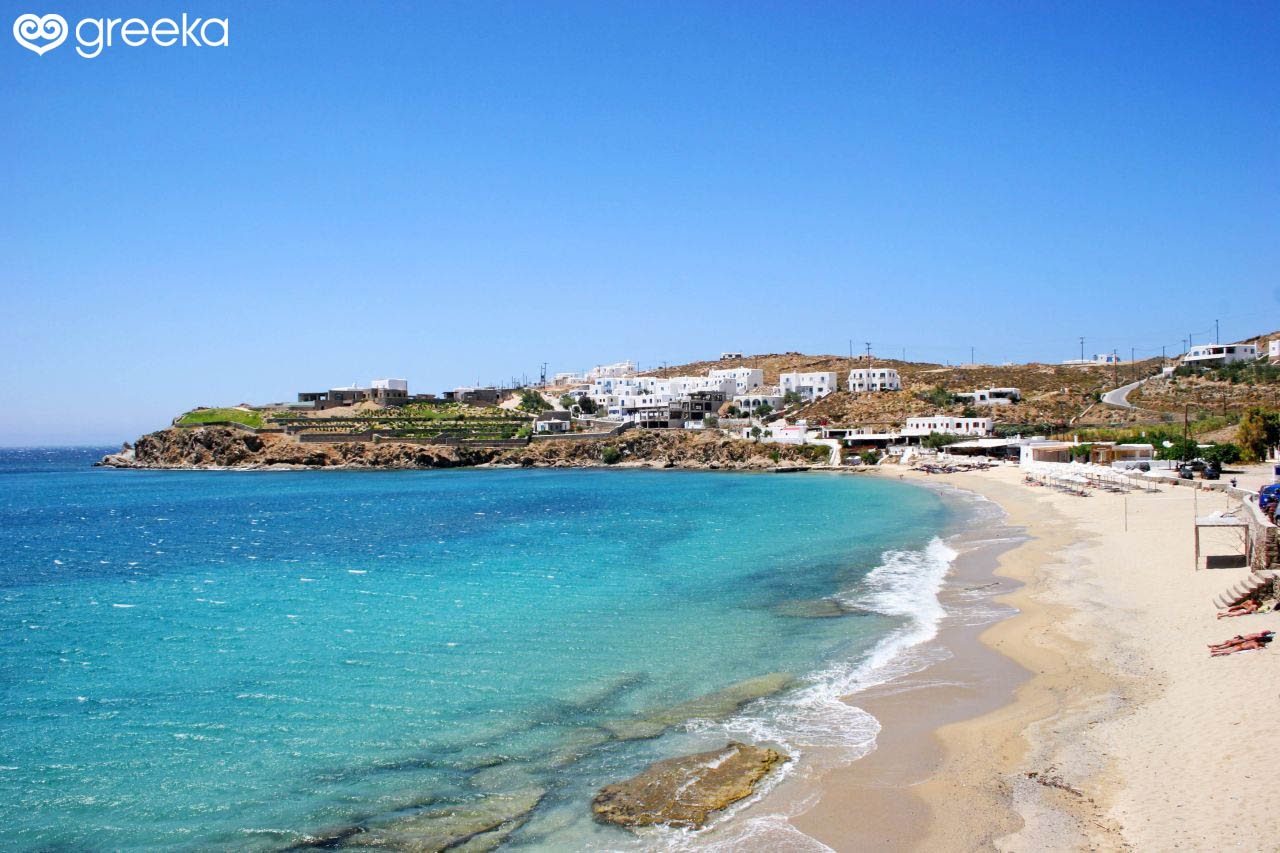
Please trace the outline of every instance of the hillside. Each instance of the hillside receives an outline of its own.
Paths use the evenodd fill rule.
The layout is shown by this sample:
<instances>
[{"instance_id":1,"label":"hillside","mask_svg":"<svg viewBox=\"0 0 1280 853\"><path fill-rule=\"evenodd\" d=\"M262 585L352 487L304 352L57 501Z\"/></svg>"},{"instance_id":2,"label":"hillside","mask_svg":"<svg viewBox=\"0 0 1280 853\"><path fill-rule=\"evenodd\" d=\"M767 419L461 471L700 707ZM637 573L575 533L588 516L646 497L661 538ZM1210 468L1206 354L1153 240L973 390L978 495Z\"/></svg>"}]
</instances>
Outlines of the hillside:
<instances>
[{"instance_id":1,"label":"hillside","mask_svg":"<svg viewBox=\"0 0 1280 853\"><path fill-rule=\"evenodd\" d=\"M942 407L919 396L939 388L951 394L989 387L1016 387L1022 390L1023 401L1015 405L979 408L999 423L1024 424L1066 421L1083 413L1094 401L1097 394L1138 377L1150 375L1160 370L1160 359L1151 359L1118 366L1071 366L1048 364L976 365L953 366L877 358L871 364L897 369L904 385L903 392L854 395L840 391L798 411L795 416L837 425L899 426L907 417L935 414L961 415L965 408L961 403ZM657 376L700 375L711 369L743 366L763 369L766 384L777 385L779 373L791 371L836 371L843 382L852 364L865 367L866 360L830 355L809 355L793 352L747 356L741 359L694 362L651 372ZM1098 422L1121 423L1143 419L1142 412L1126 412L1098 406Z\"/></svg>"}]
</instances>

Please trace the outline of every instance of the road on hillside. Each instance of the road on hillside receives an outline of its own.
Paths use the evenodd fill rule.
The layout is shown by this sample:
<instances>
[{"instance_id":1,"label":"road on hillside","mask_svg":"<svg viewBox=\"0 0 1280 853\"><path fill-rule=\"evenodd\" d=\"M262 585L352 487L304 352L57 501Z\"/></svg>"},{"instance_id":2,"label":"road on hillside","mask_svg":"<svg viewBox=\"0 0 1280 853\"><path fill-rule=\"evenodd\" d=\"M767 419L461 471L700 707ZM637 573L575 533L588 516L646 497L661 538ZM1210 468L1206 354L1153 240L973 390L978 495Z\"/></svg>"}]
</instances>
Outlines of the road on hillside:
<instances>
[{"instance_id":1,"label":"road on hillside","mask_svg":"<svg viewBox=\"0 0 1280 853\"><path fill-rule=\"evenodd\" d=\"M1105 393L1101 399L1102 403L1122 408L1132 409L1136 407L1127 401L1127 395L1148 379L1144 378L1112 390Z\"/></svg>"}]
</instances>

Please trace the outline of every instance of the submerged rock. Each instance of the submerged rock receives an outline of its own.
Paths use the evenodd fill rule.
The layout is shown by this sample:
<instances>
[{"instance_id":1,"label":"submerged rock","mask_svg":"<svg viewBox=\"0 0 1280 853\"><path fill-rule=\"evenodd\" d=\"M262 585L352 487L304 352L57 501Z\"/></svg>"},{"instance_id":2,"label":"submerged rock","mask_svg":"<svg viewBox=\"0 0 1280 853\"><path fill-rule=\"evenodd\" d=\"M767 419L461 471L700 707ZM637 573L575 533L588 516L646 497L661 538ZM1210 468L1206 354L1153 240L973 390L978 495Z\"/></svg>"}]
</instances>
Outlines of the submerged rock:
<instances>
[{"instance_id":1,"label":"submerged rock","mask_svg":"<svg viewBox=\"0 0 1280 853\"><path fill-rule=\"evenodd\" d=\"M543 788L531 787L503 794L493 794L472 803L448 807L424 809L406 816L381 819L326 835L294 848L303 847L330 849L372 849L434 853L447 850L480 852L495 849L526 822L546 794Z\"/></svg>"},{"instance_id":2,"label":"submerged rock","mask_svg":"<svg viewBox=\"0 0 1280 853\"><path fill-rule=\"evenodd\" d=\"M759 782L774 769L790 758L773 749L731 741L720 749L657 762L632 779L603 787L592 801L592 810L597 820L624 826L647 826L660 824L680 828L700 828L712 814L752 794Z\"/></svg>"},{"instance_id":3,"label":"submerged rock","mask_svg":"<svg viewBox=\"0 0 1280 853\"><path fill-rule=\"evenodd\" d=\"M794 618L838 618L851 615L865 615L870 612L864 608L843 603L836 598L807 599L785 602L776 606L773 610L777 615Z\"/></svg>"},{"instance_id":4,"label":"submerged rock","mask_svg":"<svg viewBox=\"0 0 1280 853\"><path fill-rule=\"evenodd\" d=\"M789 673L773 673L744 681L692 700L661 710L638 719L616 720L602 724L602 728L618 739L625 740L641 739L657 737L667 729L693 719L705 719L718 720L727 718L749 702L785 690L794 680Z\"/></svg>"}]
</instances>

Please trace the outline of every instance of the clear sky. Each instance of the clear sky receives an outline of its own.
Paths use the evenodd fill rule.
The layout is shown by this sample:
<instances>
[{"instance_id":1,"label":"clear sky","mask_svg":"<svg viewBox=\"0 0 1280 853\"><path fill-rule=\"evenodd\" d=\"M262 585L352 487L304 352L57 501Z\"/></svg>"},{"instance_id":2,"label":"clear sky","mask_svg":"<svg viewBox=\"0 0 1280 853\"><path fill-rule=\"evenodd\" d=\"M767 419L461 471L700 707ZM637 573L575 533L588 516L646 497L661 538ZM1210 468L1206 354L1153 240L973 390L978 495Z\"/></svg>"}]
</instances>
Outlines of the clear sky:
<instances>
[{"instance_id":1,"label":"clear sky","mask_svg":"<svg viewBox=\"0 0 1280 853\"><path fill-rule=\"evenodd\" d=\"M570 369L631 357L643 365L715 357L721 350L845 352L850 338L888 356L955 361L1057 360L1100 351L1176 352L1189 332L1204 343L1220 318L1223 340L1280 328L1280 3L964 3L356 2L52 0L40 7L3 0L0 50L0 444L116 442L160 426L189 406L292 399L295 392L387 376L407 377L414 392ZM39 57L7 35L21 12L58 12L66 18L182 15L229 17L229 47L110 47L94 60L77 57L72 40Z\"/></svg>"}]
</instances>

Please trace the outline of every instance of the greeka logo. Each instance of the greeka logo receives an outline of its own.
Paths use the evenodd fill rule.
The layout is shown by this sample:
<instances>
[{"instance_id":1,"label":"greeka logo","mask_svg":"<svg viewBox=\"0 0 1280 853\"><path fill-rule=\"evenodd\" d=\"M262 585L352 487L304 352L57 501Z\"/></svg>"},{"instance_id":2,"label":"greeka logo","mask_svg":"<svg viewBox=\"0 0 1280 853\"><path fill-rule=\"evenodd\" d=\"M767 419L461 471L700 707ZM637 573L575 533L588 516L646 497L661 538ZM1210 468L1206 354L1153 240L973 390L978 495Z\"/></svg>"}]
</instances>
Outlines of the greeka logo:
<instances>
[{"instance_id":1,"label":"greeka logo","mask_svg":"<svg viewBox=\"0 0 1280 853\"><path fill-rule=\"evenodd\" d=\"M24 47L40 55L61 45L67 36L67 23L62 16L55 14L44 15L43 17L28 13L19 16L14 22L13 31L15 39ZM42 39L47 40L45 44L36 44L32 39Z\"/></svg>"},{"instance_id":2,"label":"greeka logo","mask_svg":"<svg viewBox=\"0 0 1280 853\"><path fill-rule=\"evenodd\" d=\"M84 58L96 58L104 49L120 43L130 47L140 47L149 41L161 47L181 46L208 47L225 47L229 45L229 18L191 18L184 12L180 19L160 18L150 23L140 18L86 18L79 21L74 30L77 53ZM69 29L65 18L57 14L38 15L26 12L14 21L13 34L17 43L40 56L59 46L67 39Z\"/></svg>"}]
</instances>

